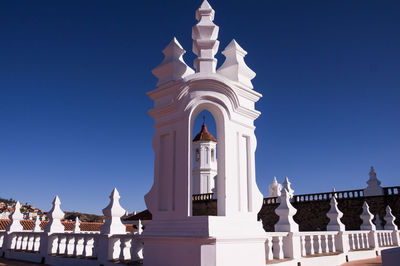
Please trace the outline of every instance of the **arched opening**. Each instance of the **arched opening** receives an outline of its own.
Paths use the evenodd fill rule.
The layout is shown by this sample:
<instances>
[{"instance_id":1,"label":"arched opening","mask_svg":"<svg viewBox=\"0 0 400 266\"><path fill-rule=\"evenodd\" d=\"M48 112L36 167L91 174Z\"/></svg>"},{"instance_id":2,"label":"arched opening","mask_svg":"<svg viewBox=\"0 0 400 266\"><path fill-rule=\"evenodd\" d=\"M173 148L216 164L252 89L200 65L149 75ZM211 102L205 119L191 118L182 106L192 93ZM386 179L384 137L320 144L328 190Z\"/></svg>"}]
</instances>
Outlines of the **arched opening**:
<instances>
[{"instance_id":1,"label":"arched opening","mask_svg":"<svg viewBox=\"0 0 400 266\"><path fill-rule=\"evenodd\" d=\"M213 114L206 109L202 109L197 115L192 117L191 144L192 157L191 164L191 191L193 202L192 215L196 216L201 215L217 215L217 190L218 162L216 154L218 147L217 126Z\"/></svg>"}]
</instances>

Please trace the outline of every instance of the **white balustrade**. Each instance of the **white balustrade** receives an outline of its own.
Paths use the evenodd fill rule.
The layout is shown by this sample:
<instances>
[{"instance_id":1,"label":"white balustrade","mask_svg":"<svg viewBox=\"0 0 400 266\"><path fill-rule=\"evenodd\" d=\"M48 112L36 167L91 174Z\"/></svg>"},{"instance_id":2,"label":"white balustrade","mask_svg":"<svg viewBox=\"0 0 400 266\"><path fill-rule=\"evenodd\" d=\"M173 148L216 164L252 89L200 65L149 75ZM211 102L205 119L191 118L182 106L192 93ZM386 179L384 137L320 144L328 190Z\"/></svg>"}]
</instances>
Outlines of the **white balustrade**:
<instances>
[{"instance_id":1,"label":"white balustrade","mask_svg":"<svg viewBox=\"0 0 400 266\"><path fill-rule=\"evenodd\" d=\"M377 233L379 247L383 247L392 246L394 245L393 236L393 231L391 230L378 230Z\"/></svg>"}]
</instances>

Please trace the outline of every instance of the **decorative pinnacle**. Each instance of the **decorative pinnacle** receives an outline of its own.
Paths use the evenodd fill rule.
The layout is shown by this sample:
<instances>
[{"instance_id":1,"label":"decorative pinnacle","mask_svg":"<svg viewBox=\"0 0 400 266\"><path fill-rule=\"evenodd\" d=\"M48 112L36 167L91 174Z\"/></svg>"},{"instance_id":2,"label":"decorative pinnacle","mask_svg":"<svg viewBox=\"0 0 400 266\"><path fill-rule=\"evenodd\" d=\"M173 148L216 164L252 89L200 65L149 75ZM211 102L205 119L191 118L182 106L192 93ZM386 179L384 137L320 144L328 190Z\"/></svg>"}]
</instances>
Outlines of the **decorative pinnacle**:
<instances>
[{"instance_id":1,"label":"decorative pinnacle","mask_svg":"<svg viewBox=\"0 0 400 266\"><path fill-rule=\"evenodd\" d=\"M218 70L217 72L225 76L234 81L239 82L250 88L253 88L251 81L256 75L255 72L250 69L245 63L244 58L247 53L237 42L233 39L230 43L225 49L222 53L226 58L222 66Z\"/></svg>"},{"instance_id":2,"label":"decorative pinnacle","mask_svg":"<svg viewBox=\"0 0 400 266\"><path fill-rule=\"evenodd\" d=\"M280 197L280 205L275 209L275 213L279 216L279 220L275 225L275 231L278 232L297 232L299 231L299 227L297 223L293 220L293 216L297 213L297 211L292 205L290 202L290 197L289 193L287 189L283 188L282 193Z\"/></svg>"},{"instance_id":3,"label":"decorative pinnacle","mask_svg":"<svg viewBox=\"0 0 400 266\"><path fill-rule=\"evenodd\" d=\"M369 181L368 179L367 183L369 186L371 185L375 185L378 186L382 183L377 179L377 175L375 171L373 166L372 165L369 173Z\"/></svg>"},{"instance_id":4,"label":"decorative pinnacle","mask_svg":"<svg viewBox=\"0 0 400 266\"><path fill-rule=\"evenodd\" d=\"M336 200L335 196L333 196L330 201L330 205L331 207L327 214L327 216L330 220L330 221L327 226L327 230L330 231L345 231L345 225L341 222L340 218L344 217L343 216L343 213L339 210L337 201Z\"/></svg>"},{"instance_id":5,"label":"decorative pinnacle","mask_svg":"<svg viewBox=\"0 0 400 266\"><path fill-rule=\"evenodd\" d=\"M199 21L197 25L193 26L192 30L193 48L193 52L199 57L194 60L194 64L196 72L207 73L215 73L216 71L217 60L214 57L218 50L219 44L218 37L219 27L213 23L215 12L207 1L205 0L200 7L196 12L196 19Z\"/></svg>"},{"instance_id":6,"label":"decorative pinnacle","mask_svg":"<svg viewBox=\"0 0 400 266\"><path fill-rule=\"evenodd\" d=\"M359 218L361 218L363 222L360 227L361 230L376 230L376 226L374 225L372 221L374 217L371 212L370 213L369 207L366 201L364 201L363 207L363 211Z\"/></svg>"},{"instance_id":7,"label":"decorative pinnacle","mask_svg":"<svg viewBox=\"0 0 400 266\"><path fill-rule=\"evenodd\" d=\"M35 219L35 222L33 230L34 232L38 232L41 231L41 226L40 228L41 221L39 217L39 215L37 215Z\"/></svg>"},{"instance_id":8,"label":"decorative pinnacle","mask_svg":"<svg viewBox=\"0 0 400 266\"><path fill-rule=\"evenodd\" d=\"M78 217L76 217L75 220L73 231L74 232L80 232L80 221Z\"/></svg>"},{"instance_id":9,"label":"decorative pinnacle","mask_svg":"<svg viewBox=\"0 0 400 266\"><path fill-rule=\"evenodd\" d=\"M23 215L20 210L21 206L19 201L17 201L14 207L14 211L11 215L10 218L11 219L11 223L8 225L6 230L10 232L17 231L22 231L23 229L23 228L20 222L23 218Z\"/></svg>"},{"instance_id":10,"label":"decorative pinnacle","mask_svg":"<svg viewBox=\"0 0 400 266\"><path fill-rule=\"evenodd\" d=\"M126 211L121 206L119 202L120 196L118 190L114 188L110 196L110 201L106 208L102 209L104 216L105 214L106 219L105 223L101 226L100 230L101 234L123 234L127 231L126 230L125 224L124 226L121 221L121 217L125 214Z\"/></svg>"},{"instance_id":11,"label":"decorative pinnacle","mask_svg":"<svg viewBox=\"0 0 400 266\"><path fill-rule=\"evenodd\" d=\"M55 232L53 233L60 232L64 232L64 227L61 222L61 219L65 218L64 217L64 212L60 209L61 202L58 196L56 196L53 201L52 204L52 209L48 212L49 222L45 227L44 230L46 232Z\"/></svg>"},{"instance_id":12,"label":"decorative pinnacle","mask_svg":"<svg viewBox=\"0 0 400 266\"><path fill-rule=\"evenodd\" d=\"M398 230L398 227L394 222L396 219L394 215L393 216L392 211L389 205L386 208L386 214L384 218L384 219L386 223L384 227L385 230Z\"/></svg>"},{"instance_id":13,"label":"decorative pinnacle","mask_svg":"<svg viewBox=\"0 0 400 266\"><path fill-rule=\"evenodd\" d=\"M189 75L194 73L194 70L189 67L184 61L183 56L186 52L182 47L176 38L174 37L164 50L162 51L164 55L164 59L159 66L152 70L153 75L159 79L157 85L160 86L168 84L170 82L177 81Z\"/></svg>"}]
</instances>

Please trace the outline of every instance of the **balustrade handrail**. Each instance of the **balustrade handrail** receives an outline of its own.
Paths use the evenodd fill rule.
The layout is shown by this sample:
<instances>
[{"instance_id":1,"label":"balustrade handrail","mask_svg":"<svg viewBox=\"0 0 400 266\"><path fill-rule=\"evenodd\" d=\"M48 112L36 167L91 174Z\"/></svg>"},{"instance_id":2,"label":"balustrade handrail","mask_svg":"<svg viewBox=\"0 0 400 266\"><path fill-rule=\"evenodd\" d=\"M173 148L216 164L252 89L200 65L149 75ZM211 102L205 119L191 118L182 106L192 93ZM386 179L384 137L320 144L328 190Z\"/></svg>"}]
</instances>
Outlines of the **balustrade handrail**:
<instances>
[{"instance_id":1,"label":"balustrade handrail","mask_svg":"<svg viewBox=\"0 0 400 266\"><path fill-rule=\"evenodd\" d=\"M212 200L213 198L214 193L205 193L203 194L196 194L192 195L192 200L195 201L199 201Z\"/></svg>"}]
</instances>

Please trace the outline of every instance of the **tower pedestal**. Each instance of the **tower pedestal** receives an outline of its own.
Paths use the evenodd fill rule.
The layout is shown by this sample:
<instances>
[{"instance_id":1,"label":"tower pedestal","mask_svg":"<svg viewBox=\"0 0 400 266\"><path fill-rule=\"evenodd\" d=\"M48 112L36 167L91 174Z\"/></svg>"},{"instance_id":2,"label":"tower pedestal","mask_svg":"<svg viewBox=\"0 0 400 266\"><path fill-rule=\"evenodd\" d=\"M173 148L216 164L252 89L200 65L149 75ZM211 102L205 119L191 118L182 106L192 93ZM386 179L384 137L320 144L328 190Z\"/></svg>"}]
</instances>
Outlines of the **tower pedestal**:
<instances>
[{"instance_id":1,"label":"tower pedestal","mask_svg":"<svg viewBox=\"0 0 400 266\"><path fill-rule=\"evenodd\" d=\"M233 220L226 217L210 216L198 216L180 220L166 221L154 221L148 224L143 234L144 246L145 246L144 263L145 266L220 266L242 265L264 266L266 261L265 254L265 234L261 223L253 220L237 218Z\"/></svg>"}]
</instances>

